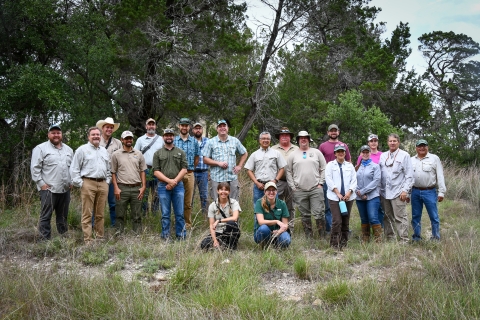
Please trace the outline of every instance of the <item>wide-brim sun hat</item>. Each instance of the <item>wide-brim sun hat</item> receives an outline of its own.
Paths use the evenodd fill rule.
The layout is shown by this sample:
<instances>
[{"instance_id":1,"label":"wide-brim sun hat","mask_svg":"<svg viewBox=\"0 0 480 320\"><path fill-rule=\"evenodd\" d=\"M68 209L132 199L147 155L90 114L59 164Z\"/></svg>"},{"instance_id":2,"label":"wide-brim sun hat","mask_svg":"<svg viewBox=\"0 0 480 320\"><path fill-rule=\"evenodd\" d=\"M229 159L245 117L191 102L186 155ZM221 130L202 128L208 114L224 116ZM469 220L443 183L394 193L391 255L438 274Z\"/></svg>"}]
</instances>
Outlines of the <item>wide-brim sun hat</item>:
<instances>
[{"instance_id":1,"label":"wide-brim sun hat","mask_svg":"<svg viewBox=\"0 0 480 320\"><path fill-rule=\"evenodd\" d=\"M101 129L102 129L104 125L109 124L114 126L112 132L113 132L117 131L120 125L120 123L115 123L113 119L114 118L108 117L104 120L101 120L97 121L96 126L97 127Z\"/></svg>"},{"instance_id":2,"label":"wide-brim sun hat","mask_svg":"<svg viewBox=\"0 0 480 320\"><path fill-rule=\"evenodd\" d=\"M294 136L294 133L290 132L288 128L287 127L283 127L279 130L281 131L277 133L275 133L275 137L278 139L279 139L281 134L289 134L291 138L292 140Z\"/></svg>"},{"instance_id":3,"label":"wide-brim sun hat","mask_svg":"<svg viewBox=\"0 0 480 320\"><path fill-rule=\"evenodd\" d=\"M308 137L309 141L311 141L311 137L308 132L303 130L304 131L300 131L297 135L296 138L297 144L299 139L301 137Z\"/></svg>"}]
</instances>

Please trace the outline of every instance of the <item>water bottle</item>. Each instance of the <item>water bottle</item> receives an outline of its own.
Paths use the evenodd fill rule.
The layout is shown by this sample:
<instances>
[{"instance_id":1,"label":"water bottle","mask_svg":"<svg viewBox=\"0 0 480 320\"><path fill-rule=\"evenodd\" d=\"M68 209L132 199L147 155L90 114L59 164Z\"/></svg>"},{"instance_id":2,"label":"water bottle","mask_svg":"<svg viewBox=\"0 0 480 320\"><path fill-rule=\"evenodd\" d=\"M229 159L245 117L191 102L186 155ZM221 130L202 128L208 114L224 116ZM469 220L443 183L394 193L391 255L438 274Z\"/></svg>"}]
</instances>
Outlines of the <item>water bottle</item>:
<instances>
[{"instance_id":1,"label":"water bottle","mask_svg":"<svg viewBox=\"0 0 480 320\"><path fill-rule=\"evenodd\" d=\"M345 201L339 201L339 205L341 214L343 216L348 215L348 212L347 207Z\"/></svg>"}]
</instances>

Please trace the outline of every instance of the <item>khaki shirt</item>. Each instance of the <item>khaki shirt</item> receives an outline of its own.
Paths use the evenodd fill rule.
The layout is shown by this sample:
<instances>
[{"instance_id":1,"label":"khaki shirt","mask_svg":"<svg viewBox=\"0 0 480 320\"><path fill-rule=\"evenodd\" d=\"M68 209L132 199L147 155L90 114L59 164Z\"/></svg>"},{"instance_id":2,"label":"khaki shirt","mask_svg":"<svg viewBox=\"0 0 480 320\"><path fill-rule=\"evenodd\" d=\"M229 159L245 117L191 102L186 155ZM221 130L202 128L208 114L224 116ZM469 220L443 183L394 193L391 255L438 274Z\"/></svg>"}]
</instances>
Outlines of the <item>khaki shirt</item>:
<instances>
[{"instance_id":1,"label":"khaki shirt","mask_svg":"<svg viewBox=\"0 0 480 320\"><path fill-rule=\"evenodd\" d=\"M423 159L419 159L417 155L411 157L411 160L413 168L414 182L414 186L420 188L427 188L435 186L438 188L438 196L444 197L446 190L442 164L438 156L428 153Z\"/></svg>"},{"instance_id":2,"label":"khaki shirt","mask_svg":"<svg viewBox=\"0 0 480 320\"><path fill-rule=\"evenodd\" d=\"M187 161L185 152L181 148L175 147L170 150L164 147L155 152L153 159L153 171L159 171L163 173L166 177L170 179L174 179L182 169L187 169Z\"/></svg>"},{"instance_id":3,"label":"khaki shirt","mask_svg":"<svg viewBox=\"0 0 480 320\"><path fill-rule=\"evenodd\" d=\"M115 151L112 155L111 162L112 168L111 172L116 175L117 183L130 184L136 184L141 183L141 173L147 168L143 154L139 151L132 148L132 150L128 152L123 149Z\"/></svg>"},{"instance_id":4,"label":"khaki shirt","mask_svg":"<svg viewBox=\"0 0 480 320\"><path fill-rule=\"evenodd\" d=\"M286 150L283 148L282 148L280 144L278 144L271 147L271 148L280 152L280 153L284 158L287 162L287 160L291 153L295 152L294 151L299 149L299 147L295 145L291 144L288 150ZM283 175L281 178L281 180L286 181L286 170L285 170Z\"/></svg>"},{"instance_id":5,"label":"khaki shirt","mask_svg":"<svg viewBox=\"0 0 480 320\"><path fill-rule=\"evenodd\" d=\"M278 171L286 166L286 161L282 155L278 151L273 149L269 147L265 150L261 148L251 154L244 167L248 170L253 172L257 180L262 181L268 181L273 180L276 178Z\"/></svg>"},{"instance_id":6,"label":"khaki shirt","mask_svg":"<svg viewBox=\"0 0 480 320\"><path fill-rule=\"evenodd\" d=\"M65 144L61 143L61 148L56 148L49 140L37 146L33 149L31 163L31 175L33 180L36 184L39 191L40 191L42 186L46 184L50 186L50 191L53 193L65 193L70 189L71 181L69 170L73 157L73 152L71 148Z\"/></svg>"},{"instance_id":7,"label":"khaki shirt","mask_svg":"<svg viewBox=\"0 0 480 320\"><path fill-rule=\"evenodd\" d=\"M106 149L111 159L112 154L116 151L123 148L121 141L117 139L112 137L112 140L108 148ZM101 135L100 146L105 147L107 146L108 140L103 139L103 135Z\"/></svg>"}]
</instances>

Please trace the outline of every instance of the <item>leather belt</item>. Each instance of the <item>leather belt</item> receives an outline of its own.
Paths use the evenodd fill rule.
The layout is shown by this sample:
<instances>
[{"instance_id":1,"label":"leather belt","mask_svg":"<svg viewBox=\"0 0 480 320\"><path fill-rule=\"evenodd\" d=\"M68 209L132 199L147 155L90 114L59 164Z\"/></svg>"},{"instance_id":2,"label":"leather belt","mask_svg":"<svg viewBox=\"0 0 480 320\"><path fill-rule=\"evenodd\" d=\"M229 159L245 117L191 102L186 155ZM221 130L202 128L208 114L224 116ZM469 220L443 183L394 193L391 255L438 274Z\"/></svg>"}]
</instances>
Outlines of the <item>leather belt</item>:
<instances>
[{"instance_id":1,"label":"leather belt","mask_svg":"<svg viewBox=\"0 0 480 320\"><path fill-rule=\"evenodd\" d=\"M107 180L104 178L92 178L83 176L83 177L81 178L86 179L92 180L97 182L101 182Z\"/></svg>"},{"instance_id":2,"label":"leather belt","mask_svg":"<svg viewBox=\"0 0 480 320\"><path fill-rule=\"evenodd\" d=\"M148 165L147 166L148 169L152 169L152 166Z\"/></svg>"},{"instance_id":3,"label":"leather belt","mask_svg":"<svg viewBox=\"0 0 480 320\"><path fill-rule=\"evenodd\" d=\"M420 190L430 190L435 189L436 186L426 187L427 188L417 187L413 186L412 188Z\"/></svg>"},{"instance_id":4,"label":"leather belt","mask_svg":"<svg viewBox=\"0 0 480 320\"><path fill-rule=\"evenodd\" d=\"M121 185L122 185L130 187L136 187L141 186L141 183L132 184L118 183L116 184Z\"/></svg>"},{"instance_id":5,"label":"leather belt","mask_svg":"<svg viewBox=\"0 0 480 320\"><path fill-rule=\"evenodd\" d=\"M263 184L265 184L269 182L270 181L264 181L256 180L259 182Z\"/></svg>"},{"instance_id":6,"label":"leather belt","mask_svg":"<svg viewBox=\"0 0 480 320\"><path fill-rule=\"evenodd\" d=\"M193 170L187 170L187 173L191 173L195 171Z\"/></svg>"}]
</instances>

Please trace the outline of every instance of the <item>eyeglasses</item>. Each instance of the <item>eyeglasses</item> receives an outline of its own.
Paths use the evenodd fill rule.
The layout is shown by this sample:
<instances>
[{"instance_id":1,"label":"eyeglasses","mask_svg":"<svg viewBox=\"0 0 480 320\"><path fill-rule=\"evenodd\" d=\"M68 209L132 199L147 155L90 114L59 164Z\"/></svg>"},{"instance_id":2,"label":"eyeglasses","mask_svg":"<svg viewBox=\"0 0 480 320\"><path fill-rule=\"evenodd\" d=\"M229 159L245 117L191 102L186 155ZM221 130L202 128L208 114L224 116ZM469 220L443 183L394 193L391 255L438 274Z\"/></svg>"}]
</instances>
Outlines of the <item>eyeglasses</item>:
<instances>
[{"instance_id":1,"label":"eyeglasses","mask_svg":"<svg viewBox=\"0 0 480 320\"><path fill-rule=\"evenodd\" d=\"M303 152L303 159L306 159L307 158L306 153L307 152Z\"/></svg>"},{"instance_id":2,"label":"eyeglasses","mask_svg":"<svg viewBox=\"0 0 480 320\"><path fill-rule=\"evenodd\" d=\"M391 156L390 157L391 153L389 153L389 155L385 161L385 166L390 167L392 167L394 165L396 157L398 154L398 152L397 152L394 157L391 163L392 164L388 164L387 162L389 158L390 160Z\"/></svg>"}]
</instances>

